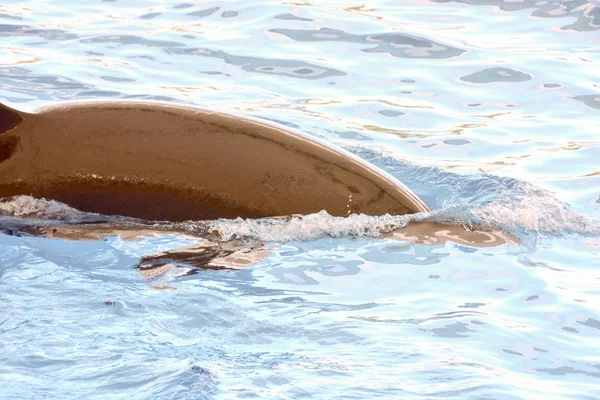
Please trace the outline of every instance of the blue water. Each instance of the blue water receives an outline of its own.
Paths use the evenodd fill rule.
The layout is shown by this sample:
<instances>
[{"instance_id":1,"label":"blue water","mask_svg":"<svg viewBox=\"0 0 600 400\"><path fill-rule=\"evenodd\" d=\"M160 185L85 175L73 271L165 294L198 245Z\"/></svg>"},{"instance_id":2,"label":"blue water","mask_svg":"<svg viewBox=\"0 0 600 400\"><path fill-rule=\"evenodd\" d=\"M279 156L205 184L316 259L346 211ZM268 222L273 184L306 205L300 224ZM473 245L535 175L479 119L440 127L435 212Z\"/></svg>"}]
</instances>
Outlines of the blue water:
<instances>
[{"instance_id":1,"label":"blue water","mask_svg":"<svg viewBox=\"0 0 600 400\"><path fill-rule=\"evenodd\" d=\"M129 241L116 237L86 242L0 235L0 399L25 399L394 398L409 399L600 399L600 6L596 0L326 1L83 1L5 0L0 6L0 102L28 111L64 100L137 98L177 102L276 121L318 136L358 154L402 180L429 204L434 215L499 225L522 239L521 245L483 249L455 245L421 245L361 236L370 221L310 216L292 225L276 226L259 221L220 221L221 232L268 240L273 252L255 266L235 272L203 271L191 276L166 276L147 282L132 267L140 256L189 244L186 240L167 236Z\"/></svg>"}]
</instances>

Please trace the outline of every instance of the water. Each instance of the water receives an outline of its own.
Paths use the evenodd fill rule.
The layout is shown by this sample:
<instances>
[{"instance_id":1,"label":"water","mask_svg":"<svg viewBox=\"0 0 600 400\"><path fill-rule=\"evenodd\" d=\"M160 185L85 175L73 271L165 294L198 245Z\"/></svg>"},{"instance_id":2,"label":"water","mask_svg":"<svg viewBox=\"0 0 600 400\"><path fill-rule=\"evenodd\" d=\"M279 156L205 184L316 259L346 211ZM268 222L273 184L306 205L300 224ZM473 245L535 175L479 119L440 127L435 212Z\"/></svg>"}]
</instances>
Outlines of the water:
<instances>
[{"instance_id":1,"label":"water","mask_svg":"<svg viewBox=\"0 0 600 400\"><path fill-rule=\"evenodd\" d=\"M214 225L221 233L270 240L272 253L253 267L234 272L204 271L180 277L174 272L147 282L132 267L141 256L190 244L188 239L165 236L128 241L116 237L86 242L0 235L0 397L8 399L35 398L194 398L600 399L600 167L600 6L596 0L499 1L495 0L266 2L96 1L6 1L0 5L0 101L27 111L62 100L133 98L172 101L272 120L312 133L370 160L406 183L433 208L431 218L494 223L519 236L523 245L480 250L455 244L419 245L369 236L387 221L365 218L336 219L325 215L306 216L286 224L269 221L220 221Z\"/></svg>"}]
</instances>

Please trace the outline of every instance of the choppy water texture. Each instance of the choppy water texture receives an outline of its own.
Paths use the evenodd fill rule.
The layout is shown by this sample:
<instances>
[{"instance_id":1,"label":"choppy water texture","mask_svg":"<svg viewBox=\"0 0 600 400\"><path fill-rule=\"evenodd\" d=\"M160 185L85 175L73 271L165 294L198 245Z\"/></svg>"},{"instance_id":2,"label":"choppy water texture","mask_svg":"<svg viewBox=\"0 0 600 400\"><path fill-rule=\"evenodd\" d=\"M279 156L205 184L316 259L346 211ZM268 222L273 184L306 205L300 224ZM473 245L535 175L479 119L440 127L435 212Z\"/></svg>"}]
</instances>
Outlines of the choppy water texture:
<instances>
[{"instance_id":1,"label":"choppy water texture","mask_svg":"<svg viewBox=\"0 0 600 400\"><path fill-rule=\"evenodd\" d=\"M185 245L187 240L169 237L81 242L0 235L0 397L8 399L52 398L197 399L209 398L600 399L600 39L600 6L596 0L323 1L313 2L232 1L228 2L136 1L6 1L0 5L0 101L27 111L62 100L132 98L174 101L277 121L314 134L361 155L402 180L427 202L436 218L494 222L522 238L521 246L477 250L459 245L417 245L367 236L386 220L362 218L336 219L320 214L282 223L270 221L219 221L220 233L273 241L273 253L254 267L234 272L204 271L185 277L172 276L159 291L130 267L140 256Z\"/></svg>"}]
</instances>

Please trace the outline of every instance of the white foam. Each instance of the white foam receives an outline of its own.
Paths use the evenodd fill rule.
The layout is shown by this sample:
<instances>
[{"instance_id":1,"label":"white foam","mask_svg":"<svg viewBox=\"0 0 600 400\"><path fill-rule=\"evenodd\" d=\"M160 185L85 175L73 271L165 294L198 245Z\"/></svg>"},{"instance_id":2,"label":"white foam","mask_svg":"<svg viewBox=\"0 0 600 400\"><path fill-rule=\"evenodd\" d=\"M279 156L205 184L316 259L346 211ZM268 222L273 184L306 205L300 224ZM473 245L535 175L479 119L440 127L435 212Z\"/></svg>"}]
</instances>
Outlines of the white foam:
<instances>
[{"instance_id":1,"label":"white foam","mask_svg":"<svg viewBox=\"0 0 600 400\"><path fill-rule=\"evenodd\" d=\"M5 216L48 221L76 222L105 221L110 221L111 217L106 217L98 214L83 212L78 210L58 201L34 198L35 197L21 195L0 200L0 216Z\"/></svg>"},{"instance_id":2,"label":"white foam","mask_svg":"<svg viewBox=\"0 0 600 400\"><path fill-rule=\"evenodd\" d=\"M197 231L201 234L207 231L217 233L225 240L236 238L249 238L265 241L309 241L324 237L377 237L405 226L409 221L431 221L445 223L478 224L498 226L520 236L532 236L539 237L576 235L589 236L600 236L600 221L582 213L570 209L568 205L557 198L552 193L522 182L505 189L493 200L483 204L455 203L446 203L440 208L431 212L405 216L383 216L351 215L347 217L334 217L323 211L314 214L275 218L219 220L208 222L186 224L190 230L201 226ZM28 196L18 196L0 201L0 215L13 217L48 221L55 220L65 222L94 222L102 219L100 215L81 212L57 201L38 199ZM104 218L105 221L120 221L119 217Z\"/></svg>"},{"instance_id":3,"label":"white foam","mask_svg":"<svg viewBox=\"0 0 600 400\"><path fill-rule=\"evenodd\" d=\"M570 209L566 203L557 198L551 193L529 185L521 188L521 193L517 194L510 191L506 191L500 195L500 200L491 202L483 206L469 208L469 219L478 220L483 222L500 224L506 229L514 230L519 229L545 236L557 236L573 234L578 234L586 236L593 235L600 235L600 221L586 214Z\"/></svg>"},{"instance_id":4,"label":"white foam","mask_svg":"<svg viewBox=\"0 0 600 400\"><path fill-rule=\"evenodd\" d=\"M450 224L482 225L497 226L520 236L552 237L572 235L593 236L600 235L600 221L582 213L570 209L568 205L555 197L549 192L528 185L517 192L508 190L500 195L498 200L481 205L465 204L446 204L441 208L430 212L404 216L381 216L353 215L346 217L334 217L323 211L315 214L294 216L290 218L279 218L220 220L213 222L208 230L218 232L225 241L234 238L251 238L264 241L308 241L327 236L332 237L377 237L405 226L411 221L426 221Z\"/></svg>"},{"instance_id":5,"label":"white foam","mask_svg":"<svg viewBox=\"0 0 600 400\"><path fill-rule=\"evenodd\" d=\"M7 198L0 202L0 213L4 215L20 217L40 217L50 219L64 216L70 213L81 214L81 212L70 207L62 203L53 200L39 199L29 196L14 196L16 197Z\"/></svg>"},{"instance_id":6,"label":"white foam","mask_svg":"<svg viewBox=\"0 0 600 400\"><path fill-rule=\"evenodd\" d=\"M347 217L337 217L329 215L325 210L321 212L307 215L300 215L284 218L245 219L239 218L232 220L219 220L212 223L209 227L209 231L217 232L225 241L234 238L251 238L263 241L308 241L327 236L332 237L377 237L384 233L403 227L413 216L369 216L361 214L351 215Z\"/></svg>"}]
</instances>

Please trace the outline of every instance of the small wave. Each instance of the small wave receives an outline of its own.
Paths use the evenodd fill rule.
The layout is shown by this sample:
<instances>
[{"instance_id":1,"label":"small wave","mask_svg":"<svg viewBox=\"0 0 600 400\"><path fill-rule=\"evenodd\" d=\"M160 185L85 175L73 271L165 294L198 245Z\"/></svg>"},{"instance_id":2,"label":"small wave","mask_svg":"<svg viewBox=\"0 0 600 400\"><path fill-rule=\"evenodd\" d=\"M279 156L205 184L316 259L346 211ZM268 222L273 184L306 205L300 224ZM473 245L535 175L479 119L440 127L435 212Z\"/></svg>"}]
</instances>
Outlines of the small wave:
<instances>
[{"instance_id":1,"label":"small wave","mask_svg":"<svg viewBox=\"0 0 600 400\"><path fill-rule=\"evenodd\" d=\"M520 237L558 237L571 235L592 236L600 235L600 221L581 213L568 209L566 205L555 198L535 197L496 203L491 202L483 206L465 205L449 205L432 212L401 216L370 216L361 214L344 217L334 217L323 211L314 214L280 218L219 220L209 224L208 231L218 233L223 240L249 238L264 241L310 241L325 237L378 237L404 227L410 222L436 222L444 224L460 224L478 228L496 226Z\"/></svg>"},{"instance_id":2,"label":"small wave","mask_svg":"<svg viewBox=\"0 0 600 400\"><path fill-rule=\"evenodd\" d=\"M571 209L551 192L514 179L493 177L488 175L473 175L467 176L438 170L436 175L433 167L427 167L433 186L438 183L447 190L454 187L454 193L443 193L439 207L427 213L399 216L372 216L357 214L346 217L334 217L323 211L314 214L256 219L242 219L188 222L182 224L150 223L155 227L184 229L199 236L216 233L224 241L235 239L255 239L263 241L309 241L324 237L378 237L406 226L411 221L435 222L449 224L461 224L469 226L496 226L520 237L558 237L571 235L600 236L600 221L587 215ZM17 196L0 200L0 216L20 219L29 224L41 222L79 223L131 221L130 218L104 216L79 211L57 201L33 198L29 196ZM402 167L406 176L421 174L424 167L412 166L396 161L392 169ZM461 188L465 181L471 191L463 194Z\"/></svg>"},{"instance_id":3,"label":"small wave","mask_svg":"<svg viewBox=\"0 0 600 400\"><path fill-rule=\"evenodd\" d=\"M468 213L471 219L491 223L496 223L509 230L522 230L542 236L565 236L573 234L585 236L593 236L600 235L600 221L586 214L570 209L568 204L555 197L553 193L523 183L518 194L513 190L505 191L500 194L500 200L482 206L469 208Z\"/></svg>"},{"instance_id":4,"label":"small wave","mask_svg":"<svg viewBox=\"0 0 600 400\"><path fill-rule=\"evenodd\" d=\"M308 241L327 236L332 237L378 237L385 233L404 227L414 216L369 216L361 214L356 214L345 217L337 217L329 215L325 210L314 214L275 218L249 219L220 220L213 222L208 230L219 234L225 240L236 238L250 238L265 241Z\"/></svg>"},{"instance_id":5,"label":"small wave","mask_svg":"<svg viewBox=\"0 0 600 400\"><path fill-rule=\"evenodd\" d=\"M14 196L16 197L5 198L0 201L0 215L6 216L25 217L23 218L32 217L47 219L59 219L71 217L73 218L80 217L86 214L57 201L52 200L40 199L29 196Z\"/></svg>"},{"instance_id":6,"label":"small wave","mask_svg":"<svg viewBox=\"0 0 600 400\"><path fill-rule=\"evenodd\" d=\"M23 195L0 199L0 216L5 217L16 217L24 220L51 221L69 223L102 222L109 222L113 220L113 217L90 213L80 211L58 201L35 198L31 196Z\"/></svg>"},{"instance_id":7,"label":"small wave","mask_svg":"<svg viewBox=\"0 0 600 400\"><path fill-rule=\"evenodd\" d=\"M430 206L433 210L428 218L442 222L446 220L452 222L489 224L496 225L513 233L543 236L563 236L574 234L585 236L593 236L600 235L600 221L590 216L572 209L554 193L517 179L486 174L463 174L442 170L436 167L411 164L364 146L354 146L346 149L374 164L384 169L392 175L401 180Z\"/></svg>"}]
</instances>

